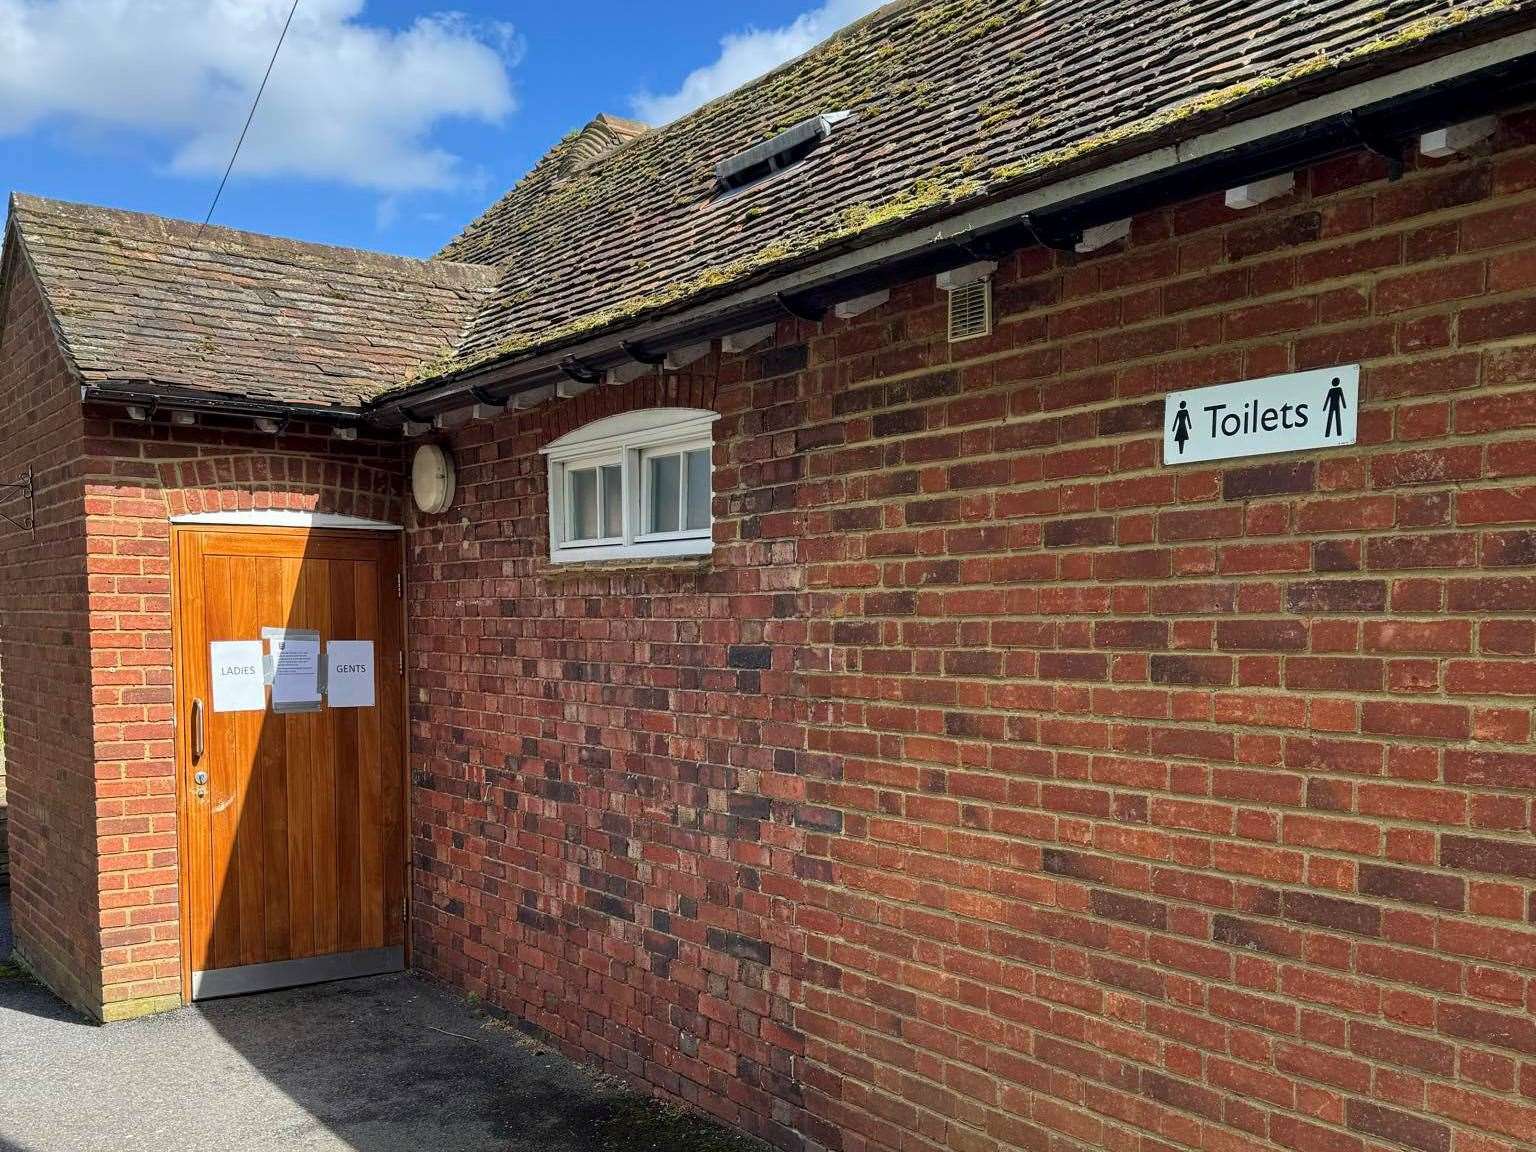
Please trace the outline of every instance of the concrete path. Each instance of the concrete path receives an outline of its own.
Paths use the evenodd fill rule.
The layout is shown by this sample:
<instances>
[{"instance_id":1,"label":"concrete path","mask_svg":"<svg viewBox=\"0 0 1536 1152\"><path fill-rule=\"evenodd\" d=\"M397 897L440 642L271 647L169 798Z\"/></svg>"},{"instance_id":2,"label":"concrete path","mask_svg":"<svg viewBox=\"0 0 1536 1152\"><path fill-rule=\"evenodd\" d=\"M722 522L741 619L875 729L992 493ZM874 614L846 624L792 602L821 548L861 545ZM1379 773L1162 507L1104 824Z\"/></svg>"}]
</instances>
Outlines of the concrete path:
<instances>
[{"instance_id":1,"label":"concrete path","mask_svg":"<svg viewBox=\"0 0 1536 1152\"><path fill-rule=\"evenodd\" d=\"M414 975L399 975L208 1003L157 1017L102 1028L85 1023L43 989L28 981L0 976L0 1152L129 1152L133 1150L389 1152L741 1152L760 1147L696 1120L665 1111L604 1081L485 1015L455 994Z\"/></svg>"}]
</instances>

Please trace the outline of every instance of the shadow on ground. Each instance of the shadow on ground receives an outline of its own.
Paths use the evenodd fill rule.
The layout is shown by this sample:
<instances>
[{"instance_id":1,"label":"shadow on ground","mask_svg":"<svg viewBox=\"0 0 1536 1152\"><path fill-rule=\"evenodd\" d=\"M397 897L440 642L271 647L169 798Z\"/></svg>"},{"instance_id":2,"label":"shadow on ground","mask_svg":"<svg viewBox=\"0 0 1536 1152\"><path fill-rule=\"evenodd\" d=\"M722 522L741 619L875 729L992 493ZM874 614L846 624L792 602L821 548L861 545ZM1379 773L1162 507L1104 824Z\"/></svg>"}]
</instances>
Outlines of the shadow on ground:
<instances>
[{"instance_id":1,"label":"shadow on ground","mask_svg":"<svg viewBox=\"0 0 1536 1152\"><path fill-rule=\"evenodd\" d=\"M0 975L0 1152L77 1152L138 1149L261 1152L290 1149L367 1152L754 1152L760 1146L698 1120L665 1110L576 1065L481 1011L455 993L411 974L389 976L221 1001L105 1028L88 1025L39 986L13 973Z\"/></svg>"},{"instance_id":2,"label":"shadow on ground","mask_svg":"<svg viewBox=\"0 0 1536 1152\"><path fill-rule=\"evenodd\" d=\"M0 878L0 963L7 963L10 959L13 945L11 933L9 903L9 888L4 878Z\"/></svg>"}]
</instances>

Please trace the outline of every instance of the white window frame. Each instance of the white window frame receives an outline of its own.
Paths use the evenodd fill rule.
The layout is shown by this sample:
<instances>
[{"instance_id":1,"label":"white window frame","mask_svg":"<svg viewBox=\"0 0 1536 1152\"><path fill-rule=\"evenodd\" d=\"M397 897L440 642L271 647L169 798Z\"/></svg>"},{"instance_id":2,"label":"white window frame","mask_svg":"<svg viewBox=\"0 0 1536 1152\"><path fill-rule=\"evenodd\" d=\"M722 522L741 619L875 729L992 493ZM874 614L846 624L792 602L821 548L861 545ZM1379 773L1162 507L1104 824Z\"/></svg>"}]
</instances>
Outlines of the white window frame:
<instances>
[{"instance_id":1,"label":"white window frame","mask_svg":"<svg viewBox=\"0 0 1536 1152\"><path fill-rule=\"evenodd\" d=\"M713 450L712 425L720 416L707 410L684 408L660 408L620 414L584 425L541 449L548 462L550 557L553 563L577 563L609 560L705 555L712 551L712 514L709 528L663 533L643 533L648 483L646 461L654 455L683 454L682 471L686 473L686 452L697 449ZM621 466L623 536L578 543L569 542L566 537L570 471L616 463ZM686 474L680 478L681 523L686 524ZM602 514L600 486L598 515Z\"/></svg>"},{"instance_id":2,"label":"white window frame","mask_svg":"<svg viewBox=\"0 0 1536 1152\"><path fill-rule=\"evenodd\" d=\"M637 542L695 539L710 539L712 532L712 514L708 524L701 529L691 529L686 526L688 498L688 454L698 450L708 450L708 445L690 440L650 445L638 449L636 471L639 477L639 502ZM646 530L652 502L652 474L649 464L653 458L675 455L679 460L679 482L678 529L667 531ZM710 474L712 478L712 460Z\"/></svg>"},{"instance_id":3,"label":"white window frame","mask_svg":"<svg viewBox=\"0 0 1536 1152\"><path fill-rule=\"evenodd\" d=\"M604 452L573 457L561 462L559 477L561 488L558 501L562 518L558 528L560 537L565 538L569 532L571 508L571 488L574 481L573 473L590 470L596 472L596 515L600 527L604 520L606 510L604 473L607 468L617 466L620 470L620 490L621 530L619 535L584 538L569 545L570 549L588 550L595 547L613 546L624 542L622 515L624 500L623 455L618 452Z\"/></svg>"}]
</instances>

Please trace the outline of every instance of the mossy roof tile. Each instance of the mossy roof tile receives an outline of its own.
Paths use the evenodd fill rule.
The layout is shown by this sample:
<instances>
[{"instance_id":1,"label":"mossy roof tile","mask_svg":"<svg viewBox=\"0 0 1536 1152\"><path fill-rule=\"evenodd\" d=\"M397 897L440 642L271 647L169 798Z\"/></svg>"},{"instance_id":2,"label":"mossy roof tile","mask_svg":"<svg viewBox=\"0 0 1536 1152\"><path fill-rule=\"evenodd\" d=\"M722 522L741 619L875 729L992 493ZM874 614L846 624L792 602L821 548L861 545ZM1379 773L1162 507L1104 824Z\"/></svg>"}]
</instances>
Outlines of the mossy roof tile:
<instances>
[{"instance_id":1,"label":"mossy roof tile","mask_svg":"<svg viewBox=\"0 0 1536 1152\"><path fill-rule=\"evenodd\" d=\"M483 266L419 260L312 244L140 214L19 195L11 198L10 221L45 294L66 353L84 382L143 380L265 402L357 408L364 397L418 372L423 364L453 348L497 279L494 271Z\"/></svg>"},{"instance_id":2,"label":"mossy roof tile","mask_svg":"<svg viewBox=\"0 0 1536 1152\"><path fill-rule=\"evenodd\" d=\"M1287 88L1311 90L1408 50L1439 51L1430 41L1459 41L1533 6L1528 0L927 0L903 0L886 6L798 59L660 129L636 135L581 167L568 160L586 132L572 135L442 251L445 258L498 265L501 279L452 359L433 366L445 372L527 352L699 299L908 218L1010 191L1107 150L1234 115L1255 98L1284 102ZM857 114L800 165L732 196L717 196L712 165L814 114L843 110Z\"/></svg>"}]
</instances>

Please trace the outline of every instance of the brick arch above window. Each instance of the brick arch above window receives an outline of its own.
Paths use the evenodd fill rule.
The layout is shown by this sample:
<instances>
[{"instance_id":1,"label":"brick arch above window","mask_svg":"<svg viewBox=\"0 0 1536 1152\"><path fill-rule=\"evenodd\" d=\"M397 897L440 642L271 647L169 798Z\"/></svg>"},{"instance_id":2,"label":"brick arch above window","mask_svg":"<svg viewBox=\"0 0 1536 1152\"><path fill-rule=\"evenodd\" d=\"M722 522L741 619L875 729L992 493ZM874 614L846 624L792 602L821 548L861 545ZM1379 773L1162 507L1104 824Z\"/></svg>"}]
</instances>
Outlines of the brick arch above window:
<instances>
[{"instance_id":1,"label":"brick arch above window","mask_svg":"<svg viewBox=\"0 0 1536 1152\"><path fill-rule=\"evenodd\" d=\"M544 435L552 440L599 419L625 412L655 408L689 408L709 410L715 408L718 391L718 373L707 371L659 372L616 386L600 384L579 396L554 402L542 410Z\"/></svg>"},{"instance_id":2,"label":"brick arch above window","mask_svg":"<svg viewBox=\"0 0 1536 1152\"><path fill-rule=\"evenodd\" d=\"M546 454L559 456L600 447L606 443L637 437L646 438L656 434L669 435L681 428L697 425L706 430L719 415L707 409L668 406L659 408L635 410L605 417L585 424L568 432L546 445L542 450Z\"/></svg>"}]
</instances>

